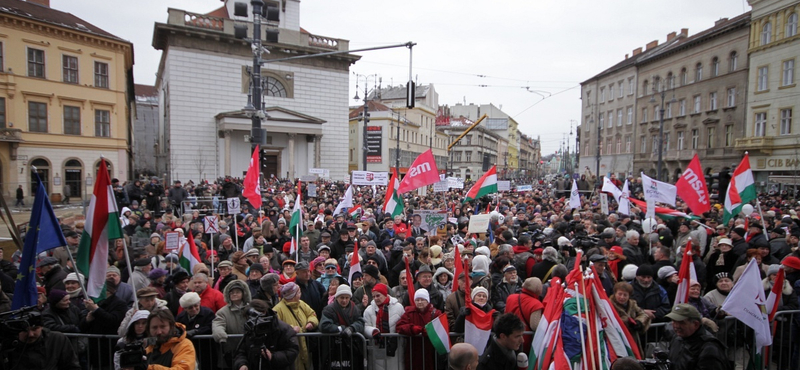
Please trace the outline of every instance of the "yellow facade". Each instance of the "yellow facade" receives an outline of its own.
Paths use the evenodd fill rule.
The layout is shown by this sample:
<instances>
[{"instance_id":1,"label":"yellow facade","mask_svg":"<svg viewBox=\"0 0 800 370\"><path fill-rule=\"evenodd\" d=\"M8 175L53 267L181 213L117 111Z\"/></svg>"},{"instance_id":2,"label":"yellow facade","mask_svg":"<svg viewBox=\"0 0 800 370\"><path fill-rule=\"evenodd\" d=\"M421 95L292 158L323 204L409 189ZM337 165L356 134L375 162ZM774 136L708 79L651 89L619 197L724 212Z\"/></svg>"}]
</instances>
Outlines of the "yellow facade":
<instances>
[{"instance_id":1,"label":"yellow facade","mask_svg":"<svg viewBox=\"0 0 800 370\"><path fill-rule=\"evenodd\" d=\"M0 49L2 56L0 63L0 135L0 180L3 195L13 200L17 186L22 185L26 198L32 195L31 166L37 167L49 193L63 195L68 183L72 199L81 198L91 188L101 156L105 157L110 165L110 175L123 182L128 179L131 137L133 47L131 43L117 38L58 24L7 13L0 13ZM45 7L43 13L57 17L65 14ZM46 14L36 18L47 19Z\"/></svg>"},{"instance_id":2,"label":"yellow facade","mask_svg":"<svg viewBox=\"0 0 800 370\"><path fill-rule=\"evenodd\" d=\"M507 136L508 138L508 155L507 170L512 171L519 170L519 142L520 138L517 136L518 130L518 123L514 119L509 117L508 132Z\"/></svg>"}]
</instances>

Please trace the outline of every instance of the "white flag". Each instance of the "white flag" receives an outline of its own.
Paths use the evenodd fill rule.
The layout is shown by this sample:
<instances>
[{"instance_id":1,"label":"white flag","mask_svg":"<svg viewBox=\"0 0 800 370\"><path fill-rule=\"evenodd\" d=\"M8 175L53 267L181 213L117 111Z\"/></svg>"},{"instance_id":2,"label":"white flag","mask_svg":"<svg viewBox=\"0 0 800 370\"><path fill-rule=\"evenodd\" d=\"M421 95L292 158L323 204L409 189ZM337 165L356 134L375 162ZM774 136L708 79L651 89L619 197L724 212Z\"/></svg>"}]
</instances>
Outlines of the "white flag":
<instances>
[{"instance_id":1,"label":"white flag","mask_svg":"<svg viewBox=\"0 0 800 370\"><path fill-rule=\"evenodd\" d=\"M602 190L603 192L607 192L612 194L615 200L618 204L620 201L621 193L622 193L618 187L617 187L607 176L603 178L603 185Z\"/></svg>"},{"instance_id":2,"label":"white flag","mask_svg":"<svg viewBox=\"0 0 800 370\"><path fill-rule=\"evenodd\" d=\"M578 189L576 180L574 178L573 181L570 199L569 204L570 208L575 209L580 209L581 207L580 194Z\"/></svg>"},{"instance_id":3,"label":"white flag","mask_svg":"<svg viewBox=\"0 0 800 370\"><path fill-rule=\"evenodd\" d=\"M627 179L624 184L622 191L618 200L618 212L626 215L630 215L630 211L629 188L629 183Z\"/></svg>"},{"instance_id":4,"label":"white flag","mask_svg":"<svg viewBox=\"0 0 800 370\"><path fill-rule=\"evenodd\" d=\"M647 176L643 173L641 173L642 180L642 184L645 194L645 198L675 206L676 202L677 190L676 186L655 180Z\"/></svg>"},{"instance_id":5,"label":"white flag","mask_svg":"<svg viewBox=\"0 0 800 370\"><path fill-rule=\"evenodd\" d=\"M743 273L729 294L722 307L722 310L741 321L754 330L756 338L756 346L760 348L764 346L768 346L772 344L768 316L766 311L764 290L757 261L753 258L746 267Z\"/></svg>"},{"instance_id":6,"label":"white flag","mask_svg":"<svg viewBox=\"0 0 800 370\"><path fill-rule=\"evenodd\" d=\"M349 185L343 198L339 204L336 208L333 214L335 216L339 214L343 209L353 207L353 194L352 185Z\"/></svg>"}]
</instances>

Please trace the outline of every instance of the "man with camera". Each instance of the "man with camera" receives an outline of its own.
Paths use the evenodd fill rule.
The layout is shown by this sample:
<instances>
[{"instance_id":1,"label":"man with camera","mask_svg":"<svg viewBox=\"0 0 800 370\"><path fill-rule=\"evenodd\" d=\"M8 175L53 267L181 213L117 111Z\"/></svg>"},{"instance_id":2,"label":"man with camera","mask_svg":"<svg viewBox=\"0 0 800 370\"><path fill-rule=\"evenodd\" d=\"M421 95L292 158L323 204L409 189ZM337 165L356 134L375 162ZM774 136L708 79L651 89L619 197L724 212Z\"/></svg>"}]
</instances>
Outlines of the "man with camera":
<instances>
[{"instance_id":1,"label":"man with camera","mask_svg":"<svg viewBox=\"0 0 800 370\"><path fill-rule=\"evenodd\" d=\"M295 329L280 320L264 300L253 300L250 305L250 310L248 319L245 325L246 333L238 349L233 366L233 370L266 370L294 369L295 362L299 354L300 348Z\"/></svg>"},{"instance_id":2,"label":"man with camera","mask_svg":"<svg viewBox=\"0 0 800 370\"><path fill-rule=\"evenodd\" d=\"M689 303L676 304L666 317L672 320L672 325L674 333L671 337L668 357L672 365L672 369L679 370L697 369L710 370L724 370L729 369L725 352L725 347L715 336L705 329L701 322L702 317L698 310Z\"/></svg>"},{"instance_id":3,"label":"man with camera","mask_svg":"<svg viewBox=\"0 0 800 370\"><path fill-rule=\"evenodd\" d=\"M196 361L195 348L191 342L186 336L186 329L183 324L176 323L173 315L168 309L162 308L151 312L148 318L149 335L157 340L154 345L149 345L146 349L148 370L159 370L174 369L191 370L196 368Z\"/></svg>"},{"instance_id":4,"label":"man with camera","mask_svg":"<svg viewBox=\"0 0 800 370\"><path fill-rule=\"evenodd\" d=\"M39 312L32 312L23 319L19 320L15 323L8 319L4 324L3 333L10 326L17 323L24 326L18 333L15 339L8 348L5 347L7 338L3 338L3 349L4 355L0 364L1 369L81 370L76 351L73 348L68 338L59 332L52 332L47 329L43 328L42 318Z\"/></svg>"}]
</instances>

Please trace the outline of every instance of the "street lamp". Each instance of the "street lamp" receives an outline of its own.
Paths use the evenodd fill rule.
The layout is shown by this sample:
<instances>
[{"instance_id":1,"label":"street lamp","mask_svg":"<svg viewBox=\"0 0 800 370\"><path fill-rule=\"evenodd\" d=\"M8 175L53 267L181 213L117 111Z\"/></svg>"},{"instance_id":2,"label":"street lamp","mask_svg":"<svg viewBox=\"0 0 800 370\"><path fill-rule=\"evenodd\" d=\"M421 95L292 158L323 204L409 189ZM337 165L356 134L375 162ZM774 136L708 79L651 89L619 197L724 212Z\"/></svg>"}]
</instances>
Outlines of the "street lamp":
<instances>
[{"instance_id":1,"label":"street lamp","mask_svg":"<svg viewBox=\"0 0 800 370\"><path fill-rule=\"evenodd\" d=\"M602 141L601 138L601 130L602 128L600 123L598 121L597 128L597 138L596 161L596 172L595 174L596 178L596 182L595 186L600 188L601 182L600 175L599 168L600 170L601 150ZM592 124L595 122L594 117L594 110L590 118L589 123Z\"/></svg>"},{"instance_id":2,"label":"street lamp","mask_svg":"<svg viewBox=\"0 0 800 370\"><path fill-rule=\"evenodd\" d=\"M363 118L364 125L362 138L363 142L362 151L363 149L363 170L366 171L367 169L367 155L368 151L367 138L367 126L369 121L368 102L368 82L370 77L377 78L377 74L367 75L363 75L353 72L356 77L356 94L353 99L357 101L360 99L358 95L358 79L362 77L364 78L364 102L362 120Z\"/></svg>"},{"instance_id":3,"label":"street lamp","mask_svg":"<svg viewBox=\"0 0 800 370\"><path fill-rule=\"evenodd\" d=\"M395 169L397 174L399 175L400 171L399 172L400 160L400 135L401 117L399 113L397 113L397 117L396 124L397 128L396 133L396 147L395 151L396 157ZM392 120L391 122L392 126L394 126L396 121Z\"/></svg>"},{"instance_id":4,"label":"street lamp","mask_svg":"<svg viewBox=\"0 0 800 370\"><path fill-rule=\"evenodd\" d=\"M666 84L662 85L659 83L654 83L652 95L649 101L651 104L656 102L656 94L660 95L660 99L661 101L659 109L659 137L657 171L656 177L659 181L663 181L662 177L663 157L664 124L664 120L665 106L664 106L667 89ZM670 101L671 104L676 102L676 100L673 93L673 97Z\"/></svg>"}]
</instances>

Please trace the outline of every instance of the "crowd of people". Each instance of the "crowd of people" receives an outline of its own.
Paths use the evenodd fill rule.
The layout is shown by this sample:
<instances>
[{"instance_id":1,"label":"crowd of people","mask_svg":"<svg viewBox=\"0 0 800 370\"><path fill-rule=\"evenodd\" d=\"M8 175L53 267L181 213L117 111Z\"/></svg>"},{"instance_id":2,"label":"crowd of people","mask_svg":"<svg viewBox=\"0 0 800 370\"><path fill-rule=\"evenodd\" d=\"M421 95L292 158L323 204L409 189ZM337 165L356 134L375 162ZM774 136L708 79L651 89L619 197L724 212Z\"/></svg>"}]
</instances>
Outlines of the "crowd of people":
<instances>
[{"instance_id":1,"label":"crowd of people","mask_svg":"<svg viewBox=\"0 0 800 370\"><path fill-rule=\"evenodd\" d=\"M308 185L273 179L262 185L264 205L256 210L243 198L241 213L224 213L224 198L241 197L240 179L225 178L213 183L175 183L168 190L158 181L114 184L125 238L111 242L104 300L96 303L81 291L85 277L74 270L67 249L76 255L84 224L63 225L67 245L40 255L37 267L39 278L38 324L22 334L9 359L31 365L20 357L38 347L57 354L43 359L83 369L126 368L131 347L144 347L148 363L188 368L281 369L444 369L449 360L437 353L425 333L425 325L445 313L451 333L464 333L466 315L477 309L494 317L493 333L477 365L464 357L470 350L455 351L449 362L481 369L511 369L517 367L517 353L529 353L532 338L521 333L536 330L546 307L544 298L553 278L563 279L576 264L591 265L618 314L644 352L650 340L671 342L670 360L675 368L727 369L736 354L749 349L731 339L748 333L730 322L720 308L750 259L758 261L765 291L770 291L780 268L786 272L779 311L797 309L800 272L800 222L797 203L778 194L761 194L763 215L740 216L723 225L721 205L690 219L660 219L653 231L642 229L643 209L632 207L629 215L601 211L597 193L583 192L582 209L570 209L560 185L519 178L517 184L534 184L532 192L507 191L464 204L465 189L404 194L404 212L394 215L382 212L385 189L354 186L353 201L362 212L332 214L349 185L318 180L310 197ZM165 234L176 230L184 241L191 234L202 261L189 271L180 264L179 252L166 249ZM674 305L683 248L691 248L698 279L690 282L689 303ZM800 326L795 319L778 336L770 356L797 369L797 342L787 340ZM0 312L8 311L17 271L14 259L0 262ZM416 215L419 210L446 210L448 223L426 231ZM485 233L468 233L470 218L478 213L491 213L490 230ZM298 198L302 203L301 231L290 230L291 211ZM97 338L64 337L61 333L120 335L116 346ZM218 232L207 233L203 215L219 215ZM646 337L652 323L672 321L666 330ZM456 276L456 248L468 269ZM207 351L195 351L201 344L209 334L215 344ZM372 344L365 348L353 335L362 334ZM356 250L361 271L350 271ZM115 356L87 356L98 349ZM54 350L70 344L74 353ZM692 213L679 201L677 210ZM291 253L293 235L298 249ZM336 334L321 337L302 333ZM452 341L463 342L463 334Z\"/></svg>"}]
</instances>

